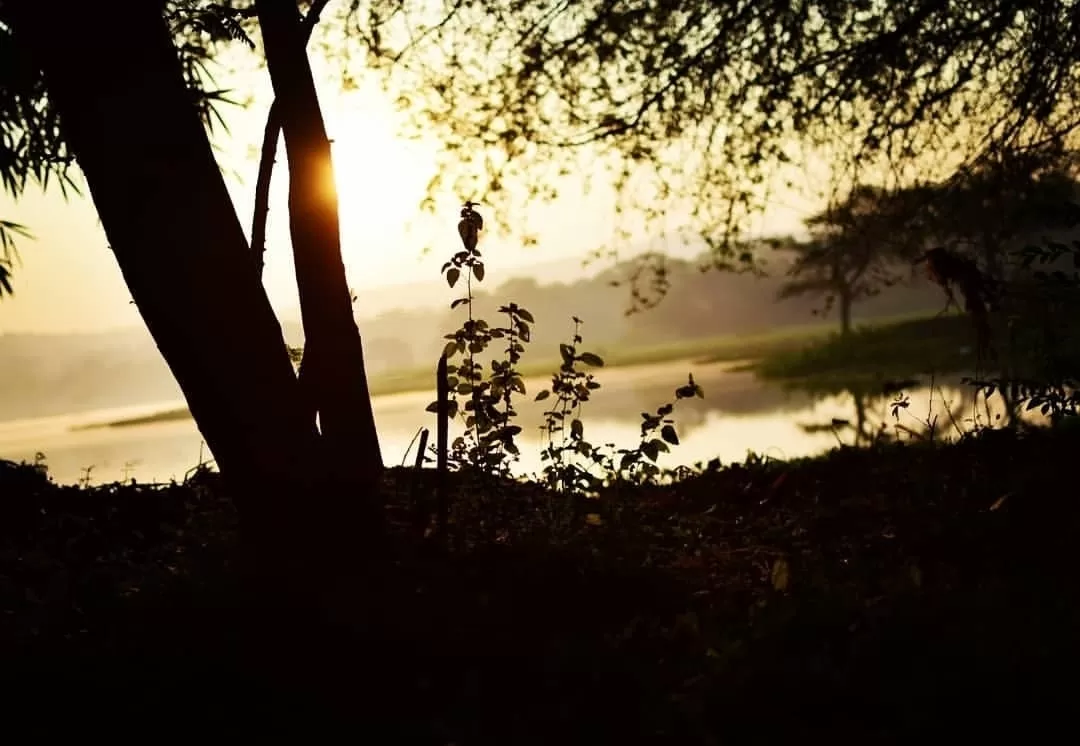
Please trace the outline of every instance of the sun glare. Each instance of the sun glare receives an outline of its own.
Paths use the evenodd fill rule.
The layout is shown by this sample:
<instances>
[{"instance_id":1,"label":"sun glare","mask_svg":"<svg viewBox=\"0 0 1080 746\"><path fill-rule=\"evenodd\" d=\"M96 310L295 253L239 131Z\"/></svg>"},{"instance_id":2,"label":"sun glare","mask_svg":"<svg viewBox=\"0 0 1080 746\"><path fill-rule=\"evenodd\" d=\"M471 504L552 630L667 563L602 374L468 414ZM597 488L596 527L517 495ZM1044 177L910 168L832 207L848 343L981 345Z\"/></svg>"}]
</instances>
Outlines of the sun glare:
<instances>
[{"instance_id":1,"label":"sun glare","mask_svg":"<svg viewBox=\"0 0 1080 746\"><path fill-rule=\"evenodd\" d=\"M393 237L402 238L410 220L416 216L429 174L416 150L377 123L366 123L360 118L349 117L333 140L332 148L334 175L339 201L343 237L347 242Z\"/></svg>"}]
</instances>

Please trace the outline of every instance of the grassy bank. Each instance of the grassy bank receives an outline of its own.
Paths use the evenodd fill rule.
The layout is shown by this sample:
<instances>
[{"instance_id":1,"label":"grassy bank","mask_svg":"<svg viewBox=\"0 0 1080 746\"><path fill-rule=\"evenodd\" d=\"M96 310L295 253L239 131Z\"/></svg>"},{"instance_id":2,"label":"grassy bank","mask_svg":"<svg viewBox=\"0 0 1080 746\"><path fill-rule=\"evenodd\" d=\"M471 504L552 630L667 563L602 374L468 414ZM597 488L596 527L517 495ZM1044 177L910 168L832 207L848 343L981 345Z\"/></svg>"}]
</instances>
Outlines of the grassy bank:
<instances>
[{"instance_id":1,"label":"grassy bank","mask_svg":"<svg viewBox=\"0 0 1080 746\"><path fill-rule=\"evenodd\" d=\"M534 486L469 489L455 503L454 531L463 548L448 553L419 550L402 526L367 580L351 589L362 601L348 624L329 622L246 589L232 570L236 513L214 479L160 489L59 487L28 468L0 466L0 657L19 692L7 701L9 715L98 707L172 719L182 711L182 726L224 719L261 731L290 721L308 731L334 728L387 743L539 744L556 743L782 743L811 736L837 743L902 743L956 729L969 739L1015 731L1029 737L1056 727L1071 713L1080 589L1072 576L1080 507L1058 473L1080 447L1076 433L995 433L950 446L893 446L864 451L845 449L817 459L702 469L667 488L623 488L589 505L594 516L552 513L552 499ZM385 482L391 515L408 514L411 472L394 469ZM39 728L70 718L35 720Z\"/></svg>"},{"instance_id":2,"label":"grassy bank","mask_svg":"<svg viewBox=\"0 0 1080 746\"><path fill-rule=\"evenodd\" d=\"M700 364L744 361L801 349L828 337L835 327L833 323L815 323L744 335L724 335L645 346L585 345L602 357L607 367L624 367L685 360L690 360ZM434 365L371 376L371 389L376 396L432 389L434 377ZM546 350L533 349L527 352L519 368L524 377L546 377L557 369L562 360L555 355L545 355Z\"/></svg>"},{"instance_id":3,"label":"grassy bank","mask_svg":"<svg viewBox=\"0 0 1080 746\"><path fill-rule=\"evenodd\" d=\"M847 336L832 334L796 349L780 350L768 354L746 367L765 380L796 383L802 387L833 389L874 387L885 381L898 381L931 374L943 375L974 370L977 364L976 347L971 321L964 315L950 314L937 317L911 318L857 328Z\"/></svg>"}]
</instances>

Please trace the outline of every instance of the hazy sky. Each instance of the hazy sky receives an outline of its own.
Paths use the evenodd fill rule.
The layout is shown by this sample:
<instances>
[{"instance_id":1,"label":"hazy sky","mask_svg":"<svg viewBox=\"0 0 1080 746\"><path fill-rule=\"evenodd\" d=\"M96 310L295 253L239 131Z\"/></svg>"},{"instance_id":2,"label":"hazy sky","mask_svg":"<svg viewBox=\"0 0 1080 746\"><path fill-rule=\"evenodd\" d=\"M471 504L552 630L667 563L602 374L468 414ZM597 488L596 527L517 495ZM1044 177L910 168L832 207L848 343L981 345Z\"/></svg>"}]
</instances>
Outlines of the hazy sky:
<instances>
[{"instance_id":1,"label":"hazy sky","mask_svg":"<svg viewBox=\"0 0 1080 746\"><path fill-rule=\"evenodd\" d=\"M321 102L334 149L336 175L339 188L343 253L350 282L356 290L417 282L432 282L432 291L439 287L438 270L447 254L459 248L456 227L459 196L447 194L439 204L438 218L422 216L417 207L432 173L432 143L396 139L399 114L374 85L344 94L336 85L339 77L324 65L319 73ZM27 225L36 239L18 241L22 263L14 271L15 296L0 301L0 333L25 332L95 331L141 324L88 197L75 196L66 202L58 190L43 194L32 189L17 204L6 194L0 195L0 217ZM572 180L562 186L563 196L554 204L533 208L528 220L540 243L524 249L514 237L488 236L483 246L493 283L534 264L584 256L612 236L611 198L601 189L586 197ZM230 132L216 135L221 161L241 222L250 230L257 153L272 92L266 72L255 68L248 54L241 70L218 76L218 85L252 97L249 108L226 107L222 110ZM281 150L272 191L264 280L273 305L285 316L294 317L297 302L287 230L285 156ZM763 225L770 233L795 230L800 212L781 207L770 214ZM432 254L421 256L423 246L434 246Z\"/></svg>"}]
</instances>

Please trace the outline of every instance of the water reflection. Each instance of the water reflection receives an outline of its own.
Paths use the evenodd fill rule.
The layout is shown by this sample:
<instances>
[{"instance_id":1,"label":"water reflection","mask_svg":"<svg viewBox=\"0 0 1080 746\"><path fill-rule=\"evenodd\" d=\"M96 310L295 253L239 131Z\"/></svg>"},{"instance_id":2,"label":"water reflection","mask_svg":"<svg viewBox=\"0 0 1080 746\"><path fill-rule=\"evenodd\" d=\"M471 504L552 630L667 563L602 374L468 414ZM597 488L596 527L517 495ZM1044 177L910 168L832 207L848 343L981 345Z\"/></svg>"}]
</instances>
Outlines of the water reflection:
<instances>
[{"instance_id":1,"label":"water reflection","mask_svg":"<svg viewBox=\"0 0 1080 746\"><path fill-rule=\"evenodd\" d=\"M880 385L846 386L836 396L847 399L849 416L823 420L800 420L798 424L804 432L813 434L830 433L838 445L865 446L889 441L933 440L952 441L981 427L1003 427L1013 423L1032 425L1046 425L1049 419L1038 412L1025 412L1016 399L1001 391L989 396L964 380L964 376L957 375L942 379L913 379Z\"/></svg>"},{"instance_id":2,"label":"water reflection","mask_svg":"<svg viewBox=\"0 0 1080 746\"><path fill-rule=\"evenodd\" d=\"M971 388L959 385L959 377L934 385L933 394L925 381L905 391L908 403L893 416L891 404L896 395L873 391L812 392L761 383L752 373L731 371L732 364L698 365L682 362L597 371L602 387L582 411L586 438L595 444L613 443L616 447L635 447L639 441L641 416L674 399L675 388L686 383L689 371L704 389L705 398L678 401L674 415L682 444L661 456L661 465L671 467L719 458L724 462L742 461L749 451L785 459L816 454L838 445L870 442L885 426L891 437L913 437L928 418L945 438L958 429L968 429L979 416L984 422L996 412L982 413ZM53 477L62 482L76 482L90 465L94 483L113 481L128 475L146 481L180 478L199 460L201 439L192 421L184 420L125 427L77 429L89 422L107 422L171 408L175 403L163 403L146 407L0 424L0 457L32 460L38 451L45 453ZM418 392L376 398L375 414L387 463L401 463L418 428L434 426L433 416L423 410L434 394ZM540 427L545 404L531 401L549 379L526 380L529 396L519 405L522 459L515 470L526 475L540 470ZM461 432L457 422L451 432Z\"/></svg>"}]
</instances>

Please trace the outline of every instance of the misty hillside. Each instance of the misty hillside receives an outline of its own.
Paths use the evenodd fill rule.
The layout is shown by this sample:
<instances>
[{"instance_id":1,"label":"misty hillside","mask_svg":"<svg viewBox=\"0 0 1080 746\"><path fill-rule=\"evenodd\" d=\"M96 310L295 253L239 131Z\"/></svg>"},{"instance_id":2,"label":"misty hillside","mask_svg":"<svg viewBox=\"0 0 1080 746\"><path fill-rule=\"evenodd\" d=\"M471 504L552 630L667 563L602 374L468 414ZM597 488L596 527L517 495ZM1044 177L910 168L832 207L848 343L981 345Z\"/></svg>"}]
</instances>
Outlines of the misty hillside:
<instances>
[{"instance_id":1,"label":"misty hillside","mask_svg":"<svg viewBox=\"0 0 1080 746\"><path fill-rule=\"evenodd\" d=\"M663 342L738 333L751 333L814 321L815 298L774 301L780 278L716 272L701 273L692 262L671 261L668 266L673 288L660 307L630 317L624 313L630 300L627 288L610 286L613 279L625 276L625 267L616 267L577 282L543 284L531 277L517 277L478 293L478 313L493 321L498 304L513 301L531 311L537 319L529 355L532 359L552 359L557 353L557 345L571 333L573 315L583 318L586 347L598 351L652 345ZM145 328L119 332L71 335L0 335L0 421L149 403L180 398L180 392ZM435 363L445 343L441 335L459 326L465 309L434 311L424 308L394 310L359 320L370 372L374 373ZM939 290L917 277L911 285L897 287L856 307L856 319L867 319L939 307L943 301ZM432 281L429 294L441 294L447 306L464 288L450 289L442 282ZM283 327L289 343L300 344L303 336L299 324L287 321Z\"/></svg>"},{"instance_id":2,"label":"misty hillside","mask_svg":"<svg viewBox=\"0 0 1080 746\"><path fill-rule=\"evenodd\" d=\"M556 358L558 344L571 335L574 315L584 320L582 331L588 349L626 348L729 334L758 333L781 327L811 323L820 318L813 313L821 301L808 297L778 302L774 300L783 279L775 276L760 278L747 274L700 272L693 263L670 261L671 292L657 308L627 316L630 299L628 287L613 287L610 282L625 276L625 271L617 267L593 278L571 283L541 284L531 278L515 278L476 293L478 314L492 321L499 305L512 301L529 310L537 320L529 353L536 358ZM387 367L407 367L435 363L445 343L441 335L459 326L465 310L425 311L398 310L359 320L373 371ZM916 276L909 285L897 287L856 307L855 319L869 319L929 309L944 303L940 290ZM464 291L460 286L452 290L444 285L437 287L447 304Z\"/></svg>"}]
</instances>

